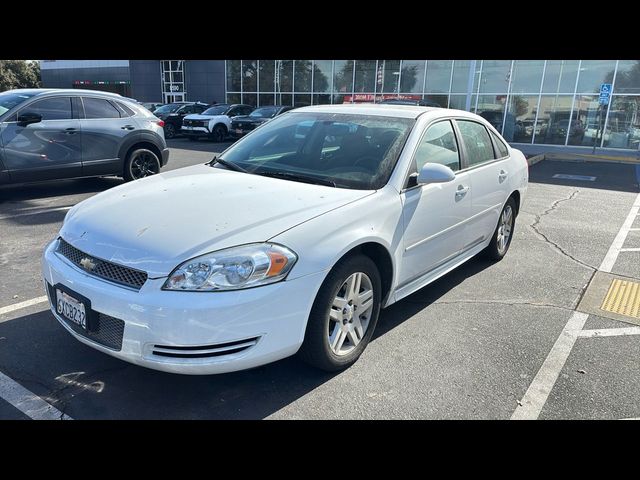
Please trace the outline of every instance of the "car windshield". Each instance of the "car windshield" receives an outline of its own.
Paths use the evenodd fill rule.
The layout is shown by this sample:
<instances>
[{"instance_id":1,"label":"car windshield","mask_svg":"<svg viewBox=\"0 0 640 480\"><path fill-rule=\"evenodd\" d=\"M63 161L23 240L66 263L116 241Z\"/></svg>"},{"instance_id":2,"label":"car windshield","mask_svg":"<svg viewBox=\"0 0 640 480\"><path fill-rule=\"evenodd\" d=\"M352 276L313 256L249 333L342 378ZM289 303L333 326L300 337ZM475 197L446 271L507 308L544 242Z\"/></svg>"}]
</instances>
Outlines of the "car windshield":
<instances>
[{"instance_id":1,"label":"car windshield","mask_svg":"<svg viewBox=\"0 0 640 480\"><path fill-rule=\"evenodd\" d=\"M229 107L228 105L217 105L219 106L214 106L209 108L202 113L204 115L208 115L212 116L217 115L223 115L228 111Z\"/></svg>"},{"instance_id":2,"label":"car windshield","mask_svg":"<svg viewBox=\"0 0 640 480\"><path fill-rule=\"evenodd\" d=\"M15 106L21 103L34 96L36 93L15 93L8 92L0 94L0 116Z\"/></svg>"},{"instance_id":3,"label":"car windshield","mask_svg":"<svg viewBox=\"0 0 640 480\"><path fill-rule=\"evenodd\" d=\"M249 117L260 118L271 118L275 116L278 111L280 107L265 107L263 108L259 108L250 113Z\"/></svg>"},{"instance_id":4,"label":"car windshield","mask_svg":"<svg viewBox=\"0 0 640 480\"><path fill-rule=\"evenodd\" d=\"M181 107L184 105L182 104L170 104L159 107L155 112L158 113L172 113L176 111Z\"/></svg>"},{"instance_id":5,"label":"car windshield","mask_svg":"<svg viewBox=\"0 0 640 480\"><path fill-rule=\"evenodd\" d=\"M334 185L338 187L365 190L379 189L387 183L406 139L415 121L408 118L346 114L298 112L277 117L226 150L222 156L223 160L254 174L279 177L308 182Z\"/></svg>"}]
</instances>

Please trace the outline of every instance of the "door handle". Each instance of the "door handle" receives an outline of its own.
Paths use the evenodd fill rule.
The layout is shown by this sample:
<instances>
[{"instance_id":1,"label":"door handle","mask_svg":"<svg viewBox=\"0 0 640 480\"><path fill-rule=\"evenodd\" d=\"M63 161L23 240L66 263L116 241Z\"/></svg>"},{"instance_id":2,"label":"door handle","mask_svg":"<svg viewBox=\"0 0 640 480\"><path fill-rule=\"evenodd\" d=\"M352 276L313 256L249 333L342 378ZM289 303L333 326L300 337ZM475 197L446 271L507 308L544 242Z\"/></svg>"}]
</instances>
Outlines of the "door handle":
<instances>
[{"instance_id":1,"label":"door handle","mask_svg":"<svg viewBox=\"0 0 640 480\"><path fill-rule=\"evenodd\" d=\"M135 128L135 126L131 125L124 125L126 126L122 126L121 129L126 130L134 130Z\"/></svg>"},{"instance_id":2,"label":"door handle","mask_svg":"<svg viewBox=\"0 0 640 480\"><path fill-rule=\"evenodd\" d=\"M65 133L69 135L73 135L73 134L77 133L78 130L76 128L70 127L65 129Z\"/></svg>"},{"instance_id":3,"label":"door handle","mask_svg":"<svg viewBox=\"0 0 640 480\"><path fill-rule=\"evenodd\" d=\"M455 193L456 200L462 199L467 193L469 190L469 186L459 185Z\"/></svg>"},{"instance_id":4,"label":"door handle","mask_svg":"<svg viewBox=\"0 0 640 480\"><path fill-rule=\"evenodd\" d=\"M504 170L501 170L498 175L499 181L500 182L504 181L508 176L508 172Z\"/></svg>"}]
</instances>

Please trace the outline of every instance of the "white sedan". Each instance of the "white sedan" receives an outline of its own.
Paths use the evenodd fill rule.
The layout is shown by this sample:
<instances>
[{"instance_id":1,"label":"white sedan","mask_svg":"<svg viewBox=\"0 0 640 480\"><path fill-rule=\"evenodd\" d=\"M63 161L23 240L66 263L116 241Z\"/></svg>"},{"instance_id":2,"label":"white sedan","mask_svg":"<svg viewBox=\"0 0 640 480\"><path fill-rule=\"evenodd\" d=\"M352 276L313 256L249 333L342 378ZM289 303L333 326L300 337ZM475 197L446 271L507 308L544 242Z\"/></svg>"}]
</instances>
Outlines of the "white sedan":
<instances>
[{"instance_id":1,"label":"white sedan","mask_svg":"<svg viewBox=\"0 0 640 480\"><path fill-rule=\"evenodd\" d=\"M154 369L185 374L212 374L251 368L299 353L302 359L324 370L339 370L355 363L372 337L381 310L444 275L479 253L498 261L507 253L528 183L528 165L523 153L510 147L485 119L465 111L398 105L327 105L301 108L279 116L237 142L211 162L156 175L108 190L71 208L57 238L46 247L41 268L54 317L79 341L123 360Z\"/></svg>"}]
</instances>

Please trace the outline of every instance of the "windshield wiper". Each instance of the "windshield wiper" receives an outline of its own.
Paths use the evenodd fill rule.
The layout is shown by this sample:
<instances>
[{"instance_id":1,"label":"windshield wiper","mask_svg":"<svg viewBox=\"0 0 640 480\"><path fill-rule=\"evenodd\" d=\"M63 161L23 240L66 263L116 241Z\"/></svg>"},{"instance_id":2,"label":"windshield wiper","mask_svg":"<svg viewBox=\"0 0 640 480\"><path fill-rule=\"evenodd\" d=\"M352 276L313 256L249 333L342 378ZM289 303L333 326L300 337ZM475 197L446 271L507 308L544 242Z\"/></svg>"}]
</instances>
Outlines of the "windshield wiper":
<instances>
[{"instance_id":1,"label":"windshield wiper","mask_svg":"<svg viewBox=\"0 0 640 480\"><path fill-rule=\"evenodd\" d=\"M295 181L306 183L336 187L336 185L333 181L325 179L314 177L301 175L289 172L281 172L268 171L264 172L253 172L258 175Z\"/></svg>"},{"instance_id":2,"label":"windshield wiper","mask_svg":"<svg viewBox=\"0 0 640 480\"><path fill-rule=\"evenodd\" d=\"M247 173L247 170L234 163L215 156L208 164L211 166L216 165L214 164L219 163L224 166L231 170L240 172Z\"/></svg>"}]
</instances>

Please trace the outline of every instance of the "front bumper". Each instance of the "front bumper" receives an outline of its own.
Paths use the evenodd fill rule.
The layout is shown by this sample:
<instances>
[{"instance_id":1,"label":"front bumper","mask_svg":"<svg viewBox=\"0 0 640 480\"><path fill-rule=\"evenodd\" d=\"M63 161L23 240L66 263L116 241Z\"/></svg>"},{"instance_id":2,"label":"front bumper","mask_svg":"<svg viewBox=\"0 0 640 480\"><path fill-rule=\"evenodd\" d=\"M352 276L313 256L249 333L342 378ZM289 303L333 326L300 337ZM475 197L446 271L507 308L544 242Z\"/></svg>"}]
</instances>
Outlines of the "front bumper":
<instances>
[{"instance_id":1,"label":"front bumper","mask_svg":"<svg viewBox=\"0 0 640 480\"><path fill-rule=\"evenodd\" d=\"M59 316L50 302L54 316L78 340L98 350L131 363L162 371L185 374L210 374L230 372L259 366L293 355L303 342L307 319L317 292L325 276L325 271L292 280L250 289L226 292L173 292L160 290L166 278L148 279L139 291L117 285L89 275L56 252L58 240L47 245L42 262L43 276L47 292L51 298L50 286L59 285L88 299L92 308L100 317L123 321L120 349L110 348L70 324ZM240 351L236 346L250 345ZM208 356L207 352L215 351L215 356Z\"/></svg>"},{"instance_id":2,"label":"front bumper","mask_svg":"<svg viewBox=\"0 0 640 480\"><path fill-rule=\"evenodd\" d=\"M180 131L183 135L188 136L203 136L211 134L207 127L199 126L194 127L190 126L185 126L183 125Z\"/></svg>"}]
</instances>

